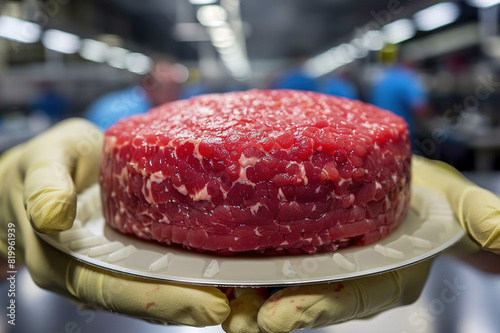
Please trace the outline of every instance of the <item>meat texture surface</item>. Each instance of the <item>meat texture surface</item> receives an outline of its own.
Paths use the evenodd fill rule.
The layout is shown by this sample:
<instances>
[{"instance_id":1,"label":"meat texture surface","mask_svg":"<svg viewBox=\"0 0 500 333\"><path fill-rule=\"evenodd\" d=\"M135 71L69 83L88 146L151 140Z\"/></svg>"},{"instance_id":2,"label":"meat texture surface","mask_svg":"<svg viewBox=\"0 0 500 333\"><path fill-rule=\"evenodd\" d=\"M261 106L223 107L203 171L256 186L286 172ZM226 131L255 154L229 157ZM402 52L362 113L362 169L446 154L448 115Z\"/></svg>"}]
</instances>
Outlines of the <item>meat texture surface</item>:
<instances>
[{"instance_id":1,"label":"meat texture surface","mask_svg":"<svg viewBox=\"0 0 500 333\"><path fill-rule=\"evenodd\" d=\"M403 119L389 112L364 103L315 93L286 90L252 90L245 92L206 95L163 105L145 114L122 120L106 131L100 177L104 216L108 224L121 232L171 245L176 244L192 250L213 252L225 255L240 253L278 254L295 254L334 251L345 246L370 244L387 235L404 220L409 206L411 155L408 127Z\"/></svg>"}]
</instances>

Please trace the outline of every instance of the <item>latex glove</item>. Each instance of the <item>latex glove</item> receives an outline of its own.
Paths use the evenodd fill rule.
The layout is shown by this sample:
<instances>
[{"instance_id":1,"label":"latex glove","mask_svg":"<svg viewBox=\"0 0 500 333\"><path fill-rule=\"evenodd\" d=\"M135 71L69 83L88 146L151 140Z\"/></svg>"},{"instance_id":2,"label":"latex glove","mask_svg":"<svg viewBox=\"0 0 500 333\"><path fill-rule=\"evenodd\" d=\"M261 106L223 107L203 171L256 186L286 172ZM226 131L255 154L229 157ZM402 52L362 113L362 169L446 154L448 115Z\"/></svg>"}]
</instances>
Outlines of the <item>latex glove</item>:
<instances>
[{"instance_id":1,"label":"latex glove","mask_svg":"<svg viewBox=\"0 0 500 333\"><path fill-rule=\"evenodd\" d=\"M229 314L228 300L221 291L215 288L172 284L132 277L95 268L72 259L44 243L36 235L32 227L43 232L55 232L69 229L72 225L75 215L76 203L76 194L97 180L103 135L96 127L83 119L72 119L60 123L24 145L17 146L0 157L0 249L5 254L7 250L7 230L14 224L16 243L16 261L24 260L34 281L41 287L54 291L73 300L94 308L103 309L149 320L195 326L219 325Z\"/></svg>"},{"instance_id":2,"label":"latex glove","mask_svg":"<svg viewBox=\"0 0 500 333\"><path fill-rule=\"evenodd\" d=\"M446 197L463 229L485 250L496 251L500 251L500 197L487 190L479 187L468 180L458 171L449 165L443 162L430 160L422 157L414 156L412 160L412 184L428 187L436 190L440 192Z\"/></svg>"},{"instance_id":3,"label":"latex glove","mask_svg":"<svg viewBox=\"0 0 500 333\"><path fill-rule=\"evenodd\" d=\"M394 307L411 303L417 299L426 281L428 270L432 260L428 260L422 263L391 272L375 276L329 284L319 284L306 286L290 287L281 290L267 299L253 290L249 289L237 292L237 299L231 302L231 314L222 327L228 332L286 332L306 328L317 328L353 319L362 318ZM467 180L456 170L447 164L418 157L413 157L412 184L433 188L445 195L462 226L477 242L486 249L498 251L500 243L500 199L490 192L476 186Z\"/></svg>"},{"instance_id":4,"label":"latex glove","mask_svg":"<svg viewBox=\"0 0 500 333\"><path fill-rule=\"evenodd\" d=\"M308 328L318 328L350 320L366 317L394 307L412 303L417 299L426 281L431 261L424 262L398 270L374 276L335 283L288 287L277 292L267 299L255 289L244 289L236 292L237 298L230 303L231 309L231 314L222 326L225 331L233 333L240 332L290 332L296 330Z\"/></svg>"}]
</instances>

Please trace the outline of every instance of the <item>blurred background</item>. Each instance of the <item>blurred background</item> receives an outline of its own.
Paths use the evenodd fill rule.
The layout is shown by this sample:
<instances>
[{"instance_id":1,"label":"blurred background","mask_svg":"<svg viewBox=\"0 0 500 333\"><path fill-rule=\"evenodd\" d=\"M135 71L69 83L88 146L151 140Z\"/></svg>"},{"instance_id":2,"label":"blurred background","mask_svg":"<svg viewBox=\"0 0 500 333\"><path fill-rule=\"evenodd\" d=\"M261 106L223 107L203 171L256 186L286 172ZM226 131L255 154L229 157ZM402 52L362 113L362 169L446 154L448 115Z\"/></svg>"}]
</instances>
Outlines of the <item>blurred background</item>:
<instances>
[{"instance_id":1,"label":"blurred background","mask_svg":"<svg viewBox=\"0 0 500 333\"><path fill-rule=\"evenodd\" d=\"M161 102L202 94L261 88L288 88L315 91L366 101L390 110L404 117L411 125L413 152L450 163L487 188L500 192L500 63L499 0L438 1L434 0L188 0L0 0L0 152L41 132L57 121L72 116L88 117L104 129L120 116L141 112ZM499 326L498 319L484 319L485 310L478 300L473 284L482 284L485 280L470 278L468 296L440 311L436 306L444 280L454 281L457 269L466 269L468 275L482 274L445 260L441 267L453 266L448 272L438 270L435 283L413 309L382 315L376 323L393 332L495 332ZM37 311L54 315L40 300L62 309L60 320L36 329L27 320L17 332L50 332L69 331L88 332L105 331L105 323L113 321L122 332L131 332L146 323L109 314L89 315L61 299L37 289L24 271L21 295L38 295ZM456 319L464 302L477 305L479 317ZM99 113L109 104L122 111L112 116ZM34 313L27 303L17 313L26 319ZM371 330L373 324L350 324L357 329ZM490 281L499 295L500 286L496 277ZM151 332L161 331L157 325L147 325ZM0 331L7 328L4 318L0 318ZM0 293L5 296L6 284L2 284ZM403 319L416 314L414 322ZM181 332L190 328L170 328ZM161 87L159 97L152 93Z\"/></svg>"},{"instance_id":2,"label":"blurred background","mask_svg":"<svg viewBox=\"0 0 500 333\"><path fill-rule=\"evenodd\" d=\"M181 87L169 99L186 98L200 93L221 92L257 88L291 88L317 91L364 100L403 115L412 125L414 152L447 161L463 170L497 171L500 166L500 114L495 107L499 102L500 79L499 75L500 48L498 0L443 1L377 0L368 1L328 0L301 1L297 0L168 0L92 0L1 0L0 5L0 123L2 127L0 138L0 152L63 118L88 115L94 101L105 94L137 85L160 58L170 58L174 80ZM400 97L398 101L384 97L396 91Z\"/></svg>"}]
</instances>

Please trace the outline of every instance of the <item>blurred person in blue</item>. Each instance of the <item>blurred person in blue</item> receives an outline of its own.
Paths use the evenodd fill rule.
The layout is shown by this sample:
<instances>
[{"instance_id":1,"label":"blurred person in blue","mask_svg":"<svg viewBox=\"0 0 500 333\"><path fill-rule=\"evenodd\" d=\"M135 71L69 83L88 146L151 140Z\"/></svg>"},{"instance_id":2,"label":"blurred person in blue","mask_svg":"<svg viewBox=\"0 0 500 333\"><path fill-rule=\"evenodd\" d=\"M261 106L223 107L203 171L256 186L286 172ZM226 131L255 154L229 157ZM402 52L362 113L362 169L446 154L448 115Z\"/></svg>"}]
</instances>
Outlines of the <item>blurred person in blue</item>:
<instances>
[{"instance_id":1,"label":"blurred person in blue","mask_svg":"<svg viewBox=\"0 0 500 333\"><path fill-rule=\"evenodd\" d=\"M173 60L167 57L158 57L153 60L150 72L142 77L139 83L135 85L122 90L109 93L101 97L88 107L84 115L89 120L98 126L102 129L106 129L122 118L137 114L141 114L156 106L179 99L181 90L181 85L182 77L178 70L173 64Z\"/></svg>"},{"instance_id":2,"label":"blurred person in blue","mask_svg":"<svg viewBox=\"0 0 500 333\"><path fill-rule=\"evenodd\" d=\"M65 99L62 95L56 88L52 82L46 81L42 81L37 84L37 92L32 100L29 105L30 111L42 113L50 118L50 121L54 123L62 119L66 113L67 109L67 104Z\"/></svg>"},{"instance_id":3,"label":"blurred person in blue","mask_svg":"<svg viewBox=\"0 0 500 333\"><path fill-rule=\"evenodd\" d=\"M331 95L336 96L343 97L351 99L359 99L359 95L358 90L354 82L350 79L348 71L342 71L331 76L326 79L321 85L320 92Z\"/></svg>"},{"instance_id":4,"label":"blurred person in blue","mask_svg":"<svg viewBox=\"0 0 500 333\"><path fill-rule=\"evenodd\" d=\"M384 68L380 75L373 80L372 87L371 103L377 106L390 111L404 118L409 125L412 136L414 136L416 119L426 116L428 112L427 103L427 95L423 85L420 81L417 72L408 65L398 61L398 47L394 45L387 45L380 51L380 60Z\"/></svg>"},{"instance_id":5,"label":"blurred person in blue","mask_svg":"<svg viewBox=\"0 0 500 333\"><path fill-rule=\"evenodd\" d=\"M307 91L318 91L319 89L317 81L304 70L304 64L307 59L307 56L304 51L298 49L292 51L289 56L290 62L289 68L276 77L271 84L271 89L289 89Z\"/></svg>"}]
</instances>

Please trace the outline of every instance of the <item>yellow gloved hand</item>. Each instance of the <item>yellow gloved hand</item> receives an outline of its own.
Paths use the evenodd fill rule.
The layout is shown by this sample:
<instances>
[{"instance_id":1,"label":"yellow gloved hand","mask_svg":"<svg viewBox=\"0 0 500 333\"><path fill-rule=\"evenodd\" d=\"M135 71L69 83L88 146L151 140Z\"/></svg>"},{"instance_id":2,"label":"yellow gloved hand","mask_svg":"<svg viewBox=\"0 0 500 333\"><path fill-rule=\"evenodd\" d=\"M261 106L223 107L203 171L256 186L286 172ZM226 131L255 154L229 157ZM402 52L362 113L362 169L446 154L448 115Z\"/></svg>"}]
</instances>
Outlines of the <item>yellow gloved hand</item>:
<instances>
[{"instance_id":1,"label":"yellow gloved hand","mask_svg":"<svg viewBox=\"0 0 500 333\"><path fill-rule=\"evenodd\" d=\"M318 328L353 319L366 317L394 307L411 303L417 299L425 283L432 259L398 270L375 276L329 284L320 284L305 286L289 287L281 290L266 300L253 290L239 291L241 296L231 302L232 313L222 325L227 332L286 332L306 328ZM414 156L413 161L412 184L432 188L442 193L446 197L462 226L483 248L496 251L500 250L500 197L469 182L456 170L444 163L429 160Z\"/></svg>"},{"instance_id":2,"label":"yellow gloved hand","mask_svg":"<svg viewBox=\"0 0 500 333\"><path fill-rule=\"evenodd\" d=\"M91 307L107 310L153 321L196 326L217 325L224 321L229 313L228 301L224 294L216 288L180 285L137 278L102 270L74 260L43 242L36 235L32 227L42 232L56 232L69 229L72 225L76 209L76 194L97 181L103 136L99 129L83 119L71 119L60 123L29 142L11 149L0 157L0 252L7 254L7 229L15 229L15 251L17 261L24 260L34 281L40 286Z\"/></svg>"},{"instance_id":3,"label":"yellow gloved hand","mask_svg":"<svg viewBox=\"0 0 500 333\"><path fill-rule=\"evenodd\" d=\"M474 184L461 175L460 172L444 162L428 160L422 157L414 156L412 160L412 184L422 186L434 189L442 193L446 197L463 229L485 250L496 251L500 251L500 198L493 193Z\"/></svg>"},{"instance_id":4,"label":"yellow gloved hand","mask_svg":"<svg viewBox=\"0 0 500 333\"><path fill-rule=\"evenodd\" d=\"M323 327L350 320L366 317L394 307L410 304L417 299L426 281L431 261L424 262L398 270L374 276L340 282L288 287L277 292L266 300L254 289L247 289L239 292L240 296L230 303L231 313L222 326L226 332L235 333L252 333L263 332L274 333L289 332L301 329Z\"/></svg>"}]
</instances>

